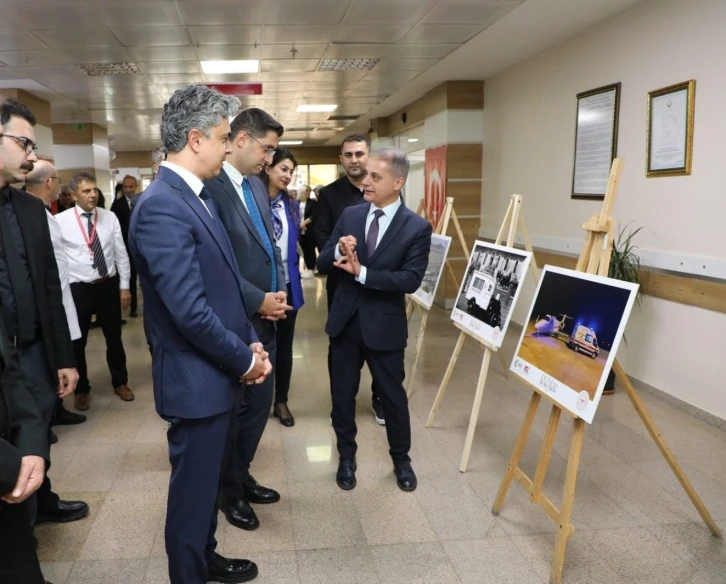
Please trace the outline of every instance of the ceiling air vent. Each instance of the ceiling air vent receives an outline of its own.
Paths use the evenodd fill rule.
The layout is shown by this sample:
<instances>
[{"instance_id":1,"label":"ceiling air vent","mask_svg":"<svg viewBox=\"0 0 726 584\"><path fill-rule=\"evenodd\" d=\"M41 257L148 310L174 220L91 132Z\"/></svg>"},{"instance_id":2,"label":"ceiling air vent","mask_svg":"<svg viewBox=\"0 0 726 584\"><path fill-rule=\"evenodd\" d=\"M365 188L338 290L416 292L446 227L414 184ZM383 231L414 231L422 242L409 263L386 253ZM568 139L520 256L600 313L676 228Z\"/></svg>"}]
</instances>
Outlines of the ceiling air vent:
<instances>
[{"instance_id":1,"label":"ceiling air vent","mask_svg":"<svg viewBox=\"0 0 726 584\"><path fill-rule=\"evenodd\" d=\"M309 132L314 130L314 127L286 127L284 132Z\"/></svg>"},{"instance_id":2,"label":"ceiling air vent","mask_svg":"<svg viewBox=\"0 0 726 584\"><path fill-rule=\"evenodd\" d=\"M374 58L343 58L339 59L332 58L328 59L323 59L317 71L342 71L365 70L370 70L378 63L380 59Z\"/></svg>"},{"instance_id":3,"label":"ceiling air vent","mask_svg":"<svg viewBox=\"0 0 726 584\"><path fill-rule=\"evenodd\" d=\"M131 74L135 75L142 73L135 63L85 63L78 66L89 76L115 76Z\"/></svg>"}]
</instances>

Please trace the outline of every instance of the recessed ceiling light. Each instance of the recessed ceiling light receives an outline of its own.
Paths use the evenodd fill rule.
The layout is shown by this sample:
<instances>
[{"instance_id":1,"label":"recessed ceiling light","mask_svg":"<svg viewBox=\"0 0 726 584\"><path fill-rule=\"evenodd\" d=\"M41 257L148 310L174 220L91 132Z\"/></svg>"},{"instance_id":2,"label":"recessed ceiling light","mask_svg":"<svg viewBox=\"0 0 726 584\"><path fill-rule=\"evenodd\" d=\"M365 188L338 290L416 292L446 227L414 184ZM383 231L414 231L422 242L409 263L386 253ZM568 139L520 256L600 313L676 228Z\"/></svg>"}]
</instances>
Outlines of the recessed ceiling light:
<instances>
[{"instance_id":1,"label":"recessed ceiling light","mask_svg":"<svg viewBox=\"0 0 726 584\"><path fill-rule=\"evenodd\" d=\"M419 139L415 138L409 138L408 141L410 143L414 143L419 141Z\"/></svg>"},{"instance_id":2,"label":"recessed ceiling light","mask_svg":"<svg viewBox=\"0 0 726 584\"><path fill-rule=\"evenodd\" d=\"M297 107L297 112L302 113L322 113L335 111L338 107L337 104L302 104Z\"/></svg>"},{"instance_id":3,"label":"recessed ceiling light","mask_svg":"<svg viewBox=\"0 0 726 584\"><path fill-rule=\"evenodd\" d=\"M302 140L287 140L285 141L280 141L279 140L278 145L283 146L287 146L300 145L304 144Z\"/></svg>"},{"instance_id":4,"label":"recessed ceiling light","mask_svg":"<svg viewBox=\"0 0 726 584\"><path fill-rule=\"evenodd\" d=\"M204 74L230 74L251 73L255 73L259 72L259 60L230 60L226 61L200 61Z\"/></svg>"}]
</instances>

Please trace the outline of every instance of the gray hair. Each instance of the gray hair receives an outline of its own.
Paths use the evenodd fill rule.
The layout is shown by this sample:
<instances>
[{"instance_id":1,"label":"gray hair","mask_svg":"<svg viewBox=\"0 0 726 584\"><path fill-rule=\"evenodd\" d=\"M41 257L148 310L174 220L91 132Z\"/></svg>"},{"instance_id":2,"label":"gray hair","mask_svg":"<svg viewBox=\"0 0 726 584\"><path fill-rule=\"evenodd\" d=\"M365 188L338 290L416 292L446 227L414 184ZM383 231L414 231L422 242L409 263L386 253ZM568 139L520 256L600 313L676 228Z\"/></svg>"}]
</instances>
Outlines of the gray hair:
<instances>
[{"instance_id":1,"label":"gray hair","mask_svg":"<svg viewBox=\"0 0 726 584\"><path fill-rule=\"evenodd\" d=\"M163 144L154 149L151 154L152 164L157 164L155 165L160 166L162 162L166 160L167 156L167 149Z\"/></svg>"},{"instance_id":2,"label":"gray hair","mask_svg":"<svg viewBox=\"0 0 726 584\"><path fill-rule=\"evenodd\" d=\"M388 163L390 172L394 179L401 178L407 179L410 167L410 163L406 155L400 150L390 147L386 147L375 150L371 153L370 158L377 158L383 160Z\"/></svg>"},{"instance_id":3,"label":"gray hair","mask_svg":"<svg viewBox=\"0 0 726 584\"><path fill-rule=\"evenodd\" d=\"M233 96L226 95L202 85L193 85L176 91L163 108L162 118L160 131L163 144L169 153L180 153L187 145L189 132L194 129L199 130L204 136L209 137L212 128L219 125L224 118L233 118L239 110L240 104L239 99Z\"/></svg>"}]
</instances>

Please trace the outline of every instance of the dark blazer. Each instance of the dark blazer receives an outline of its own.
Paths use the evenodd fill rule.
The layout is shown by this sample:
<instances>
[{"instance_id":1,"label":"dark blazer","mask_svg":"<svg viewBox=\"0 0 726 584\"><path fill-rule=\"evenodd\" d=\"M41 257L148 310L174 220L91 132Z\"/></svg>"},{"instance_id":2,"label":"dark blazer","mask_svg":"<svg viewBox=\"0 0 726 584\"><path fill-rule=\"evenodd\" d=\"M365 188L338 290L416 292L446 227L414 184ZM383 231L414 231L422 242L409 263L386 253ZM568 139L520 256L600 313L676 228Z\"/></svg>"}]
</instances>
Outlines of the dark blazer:
<instances>
[{"instance_id":1,"label":"dark blazer","mask_svg":"<svg viewBox=\"0 0 726 584\"><path fill-rule=\"evenodd\" d=\"M17 480L23 456L36 455L49 459L47 431L42 422L41 416L29 387L29 381L15 361L10 359L8 342L3 324L0 320L0 376L3 380L0 384L0 495L5 495L13 489Z\"/></svg>"},{"instance_id":2,"label":"dark blazer","mask_svg":"<svg viewBox=\"0 0 726 584\"><path fill-rule=\"evenodd\" d=\"M144 297L144 325L147 338L153 348L152 372L156 409L162 417L198 418L211 417L229 410L242 390L238 380L248 369L252 361L251 343L257 342L243 299L244 281L239 272L227 234L219 222L214 221L202 202L182 178L170 169L162 166L155 180L139 200L131 219L129 238Z\"/></svg>"},{"instance_id":3,"label":"dark blazer","mask_svg":"<svg viewBox=\"0 0 726 584\"><path fill-rule=\"evenodd\" d=\"M415 292L421 285L428 263L432 229L430 223L401 204L372 256L368 258L365 243L365 227L370 203L346 208L334 229L328 243L319 256L317 264L319 272L326 274L336 270L341 274L326 325L326 331L330 337L335 338L339 336L353 316L358 312L363 340L370 349L381 351L403 350L406 346L408 337L405 295ZM358 243L357 250L360 263L368 268L364 286L355 280L354 276L334 266L335 249L340 238L349 235L354 236Z\"/></svg>"},{"instance_id":4,"label":"dark blazer","mask_svg":"<svg viewBox=\"0 0 726 584\"><path fill-rule=\"evenodd\" d=\"M57 385L57 369L76 367L72 343L68 327L66 314L62 301L62 294L55 255L50 236L45 207L41 200L20 190L12 188L10 197L23 237L33 286L36 298L41 330L50 368L49 373Z\"/></svg>"},{"instance_id":5,"label":"dark blazer","mask_svg":"<svg viewBox=\"0 0 726 584\"><path fill-rule=\"evenodd\" d=\"M111 206L111 210L118 218L122 233L123 240L128 248L128 237L131 213L132 210L130 201L128 201L124 195L119 198L115 199Z\"/></svg>"},{"instance_id":6,"label":"dark blazer","mask_svg":"<svg viewBox=\"0 0 726 584\"><path fill-rule=\"evenodd\" d=\"M243 278L243 297L251 313L256 313L264 300L265 293L271 292L270 261L261 239L234 185L223 169L217 178L206 181L205 185L209 191L231 242L240 272ZM270 240L275 250L277 273L277 291L287 291L281 257L279 250L275 245L267 187L255 175L248 178Z\"/></svg>"},{"instance_id":7,"label":"dark blazer","mask_svg":"<svg viewBox=\"0 0 726 584\"><path fill-rule=\"evenodd\" d=\"M320 200L316 205L311 226L318 249L322 250L327 243L335 226L345 209L351 206L364 203L363 195L360 190L352 184L348 178L345 176L320 189Z\"/></svg>"},{"instance_id":8,"label":"dark blazer","mask_svg":"<svg viewBox=\"0 0 726 584\"><path fill-rule=\"evenodd\" d=\"M299 257L297 244L300 237L300 228L299 203L284 195L283 201L289 229L288 240L287 260L288 264L288 273L290 282L291 296L288 300L294 311L300 310L304 303L301 276L299 268Z\"/></svg>"}]
</instances>

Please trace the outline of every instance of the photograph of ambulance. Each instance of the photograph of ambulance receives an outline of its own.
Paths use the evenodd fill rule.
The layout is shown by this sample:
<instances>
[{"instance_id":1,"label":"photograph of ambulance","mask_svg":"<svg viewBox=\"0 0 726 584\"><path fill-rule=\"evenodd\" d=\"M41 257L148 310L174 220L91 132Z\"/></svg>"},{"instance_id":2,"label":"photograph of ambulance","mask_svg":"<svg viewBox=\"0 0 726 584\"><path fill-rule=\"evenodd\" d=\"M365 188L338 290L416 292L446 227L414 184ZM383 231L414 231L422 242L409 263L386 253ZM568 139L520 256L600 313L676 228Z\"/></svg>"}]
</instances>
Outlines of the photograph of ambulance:
<instances>
[{"instance_id":1,"label":"photograph of ambulance","mask_svg":"<svg viewBox=\"0 0 726 584\"><path fill-rule=\"evenodd\" d=\"M522 281L526 274L532 255L528 252L500 246L481 241L476 241L457 298L451 319L479 338L497 347L501 346Z\"/></svg>"}]
</instances>

